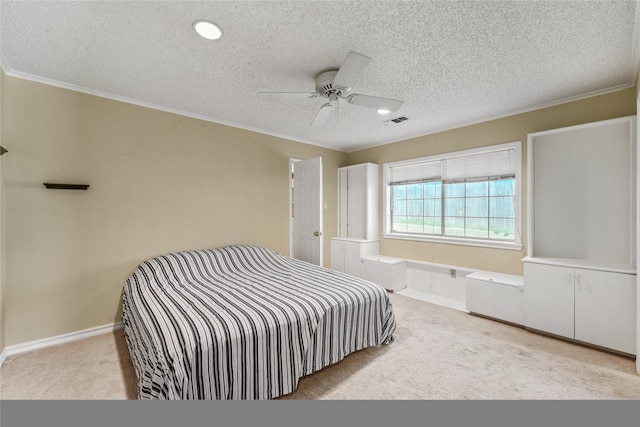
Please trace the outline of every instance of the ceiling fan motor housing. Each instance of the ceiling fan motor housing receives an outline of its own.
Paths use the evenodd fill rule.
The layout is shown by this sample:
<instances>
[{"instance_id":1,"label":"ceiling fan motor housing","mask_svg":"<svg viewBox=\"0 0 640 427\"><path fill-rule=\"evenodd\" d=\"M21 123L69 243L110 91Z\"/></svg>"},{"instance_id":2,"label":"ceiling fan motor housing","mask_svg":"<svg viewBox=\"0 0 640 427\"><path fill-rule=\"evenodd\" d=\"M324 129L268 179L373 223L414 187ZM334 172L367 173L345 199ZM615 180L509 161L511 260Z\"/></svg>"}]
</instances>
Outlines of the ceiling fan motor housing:
<instances>
[{"instance_id":1,"label":"ceiling fan motor housing","mask_svg":"<svg viewBox=\"0 0 640 427\"><path fill-rule=\"evenodd\" d=\"M334 83L334 79L339 70L330 70L322 73L316 77L316 91L323 96L331 99L335 99L339 96L343 97L346 96L351 89L350 87L343 87L339 86Z\"/></svg>"}]
</instances>

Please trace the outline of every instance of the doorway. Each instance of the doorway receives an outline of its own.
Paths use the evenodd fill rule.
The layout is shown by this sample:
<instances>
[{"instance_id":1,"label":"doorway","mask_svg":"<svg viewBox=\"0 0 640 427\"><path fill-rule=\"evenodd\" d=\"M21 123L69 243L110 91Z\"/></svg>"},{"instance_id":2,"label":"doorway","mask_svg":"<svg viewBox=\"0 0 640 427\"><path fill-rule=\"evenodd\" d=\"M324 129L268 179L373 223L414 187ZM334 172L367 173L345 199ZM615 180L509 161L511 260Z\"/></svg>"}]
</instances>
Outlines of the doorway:
<instances>
[{"instance_id":1,"label":"doorway","mask_svg":"<svg viewBox=\"0 0 640 427\"><path fill-rule=\"evenodd\" d=\"M306 160L289 159L289 207L290 229L290 253L291 257L319 265L323 265L322 208L322 157L318 157Z\"/></svg>"}]
</instances>

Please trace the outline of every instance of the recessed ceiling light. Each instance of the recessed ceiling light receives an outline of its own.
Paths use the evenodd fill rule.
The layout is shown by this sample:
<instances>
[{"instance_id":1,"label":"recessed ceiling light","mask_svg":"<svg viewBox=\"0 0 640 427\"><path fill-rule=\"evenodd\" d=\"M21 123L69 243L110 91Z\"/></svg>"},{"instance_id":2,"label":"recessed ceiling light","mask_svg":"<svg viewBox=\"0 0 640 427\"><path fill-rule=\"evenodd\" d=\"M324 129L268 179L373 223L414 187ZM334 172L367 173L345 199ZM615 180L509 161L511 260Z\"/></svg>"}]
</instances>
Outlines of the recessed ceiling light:
<instances>
[{"instance_id":1,"label":"recessed ceiling light","mask_svg":"<svg viewBox=\"0 0 640 427\"><path fill-rule=\"evenodd\" d=\"M390 110L384 109L378 109L377 112L382 115L384 115L390 113Z\"/></svg>"},{"instance_id":2,"label":"recessed ceiling light","mask_svg":"<svg viewBox=\"0 0 640 427\"><path fill-rule=\"evenodd\" d=\"M222 32L221 28L212 22L204 20L198 20L193 23L193 27L196 32L202 37L210 40L214 40L218 39L222 36Z\"/></svg>"}]
</instances>

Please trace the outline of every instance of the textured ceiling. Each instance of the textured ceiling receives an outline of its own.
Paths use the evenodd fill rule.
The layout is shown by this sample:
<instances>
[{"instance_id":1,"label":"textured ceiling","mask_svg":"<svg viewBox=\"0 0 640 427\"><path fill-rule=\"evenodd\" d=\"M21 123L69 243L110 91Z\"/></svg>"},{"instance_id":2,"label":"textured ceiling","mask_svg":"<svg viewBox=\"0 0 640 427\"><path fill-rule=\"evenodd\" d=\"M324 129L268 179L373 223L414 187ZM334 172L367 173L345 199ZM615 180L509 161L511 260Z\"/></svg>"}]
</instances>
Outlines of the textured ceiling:
<instances>
[{"instance_id":1,"label":"textured ceiling","mask_svg":"<svg viewBox=\"0 0 640 427\"><path fill-rule=\"evenodd\" d=\"M0 6L0 63L7 74L32 79L326 147L347 151L388 143L634 85L638 67L637 1L624 1L228 1L193 2L189 1L1 1ZM316 74L339 67L350 50L373 58L352 86L353 92L403 100L402 108L388 116L380 116L376 111L342 101L324 126L312 130L309 126L325 98L268 100L257 96L260 91L314 92ZM211 19L223 28L224 38L213 42L201 38L191 28L197 19ZM409 119L401 123L388 123L399 115Z\"/></svg>"}]
</instances>

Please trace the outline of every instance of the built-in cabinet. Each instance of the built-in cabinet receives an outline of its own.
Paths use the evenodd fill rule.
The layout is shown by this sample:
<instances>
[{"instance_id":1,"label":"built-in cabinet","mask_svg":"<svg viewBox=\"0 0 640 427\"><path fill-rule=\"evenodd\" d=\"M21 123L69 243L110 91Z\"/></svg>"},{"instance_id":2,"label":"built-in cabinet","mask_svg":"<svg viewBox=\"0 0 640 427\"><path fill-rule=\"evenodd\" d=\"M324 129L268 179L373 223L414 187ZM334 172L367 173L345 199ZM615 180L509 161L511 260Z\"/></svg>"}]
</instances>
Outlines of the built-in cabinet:
<instances>
[{"instance_id":1,"label":"built-in cabinet","mask_svg":"<svg viewBox=\"0 0 640 427\"><path fill-rule=\"evenodd\" d=\"M370 241L359 239L337 238L332 238L330 243L331 265L331 269L347 273L359 277L363 277L363 265L362 258L378 254L378 241Z\"/></svg>"},{"instance_id":2,"label":"built-in cabinet","mask_svg":"<svg viewBox=\"0 0 640 427\"><path fill-rule=\"evenodd\" d=\"M524 325L524 292L523 277L521 276L485 271L476 271L466 275L466 309L469 313L481 315L518 325Z\"/></svg>"},{"instance_id":3,"label":"built-in cabinet","mask_svg":"<svg viewBox=\"0 0 640 427\"><path fill-rule=\"evenodd\" d=\"M634 116L532 134L528 137L528 254L524 260L524 292L525 324L528 328L631 354L636 354L636 175L636 120Z\"/></svg>"},{"instance_id":4,"label":"built-in cabinet","mask_svg":"<svg viewBox=\"0 0 640 427\"><path fill-rule=\"evenodd\" d=\"M525 271L527 326L534 329L548 332L560 336L635 355L636 273L625 273L587 268L531 262L527 262L524 267Z\"/></svg>"},{"instance_id":5,"label":"built-in cabinet","mask_svg":"<svg viewBox=\"0 0 640 427\"><path fill-rule=\"evenodd\" d=\"M379 284L389 291L394 292L406 288L406 263L404 259L378 255L363 257L362 262L362 277L375 283Z\"/></svg>"},{"instance_id":6,"label":"built-in cabinet","mask_svg":"<svg viewBox=\"0 0 640 427\"><path fill-rule=\"evenodd\" d=\"M338 213L338 237L368 240L379 240L379 166L373 162L338 168Z\"/></svg>"},{"instance_id":7,"label":"built-in cabinet","mask_svg":"<svg viewBox=\"0 0 640 427\"><path fill-rule=\"evenodd\" d=\"M338 168L338 236L331 239L331 268L340 271L362 277L362 258L378 253L379 225L379 165L371 163L366 163Z\"/></svg>"}]
</instances>

